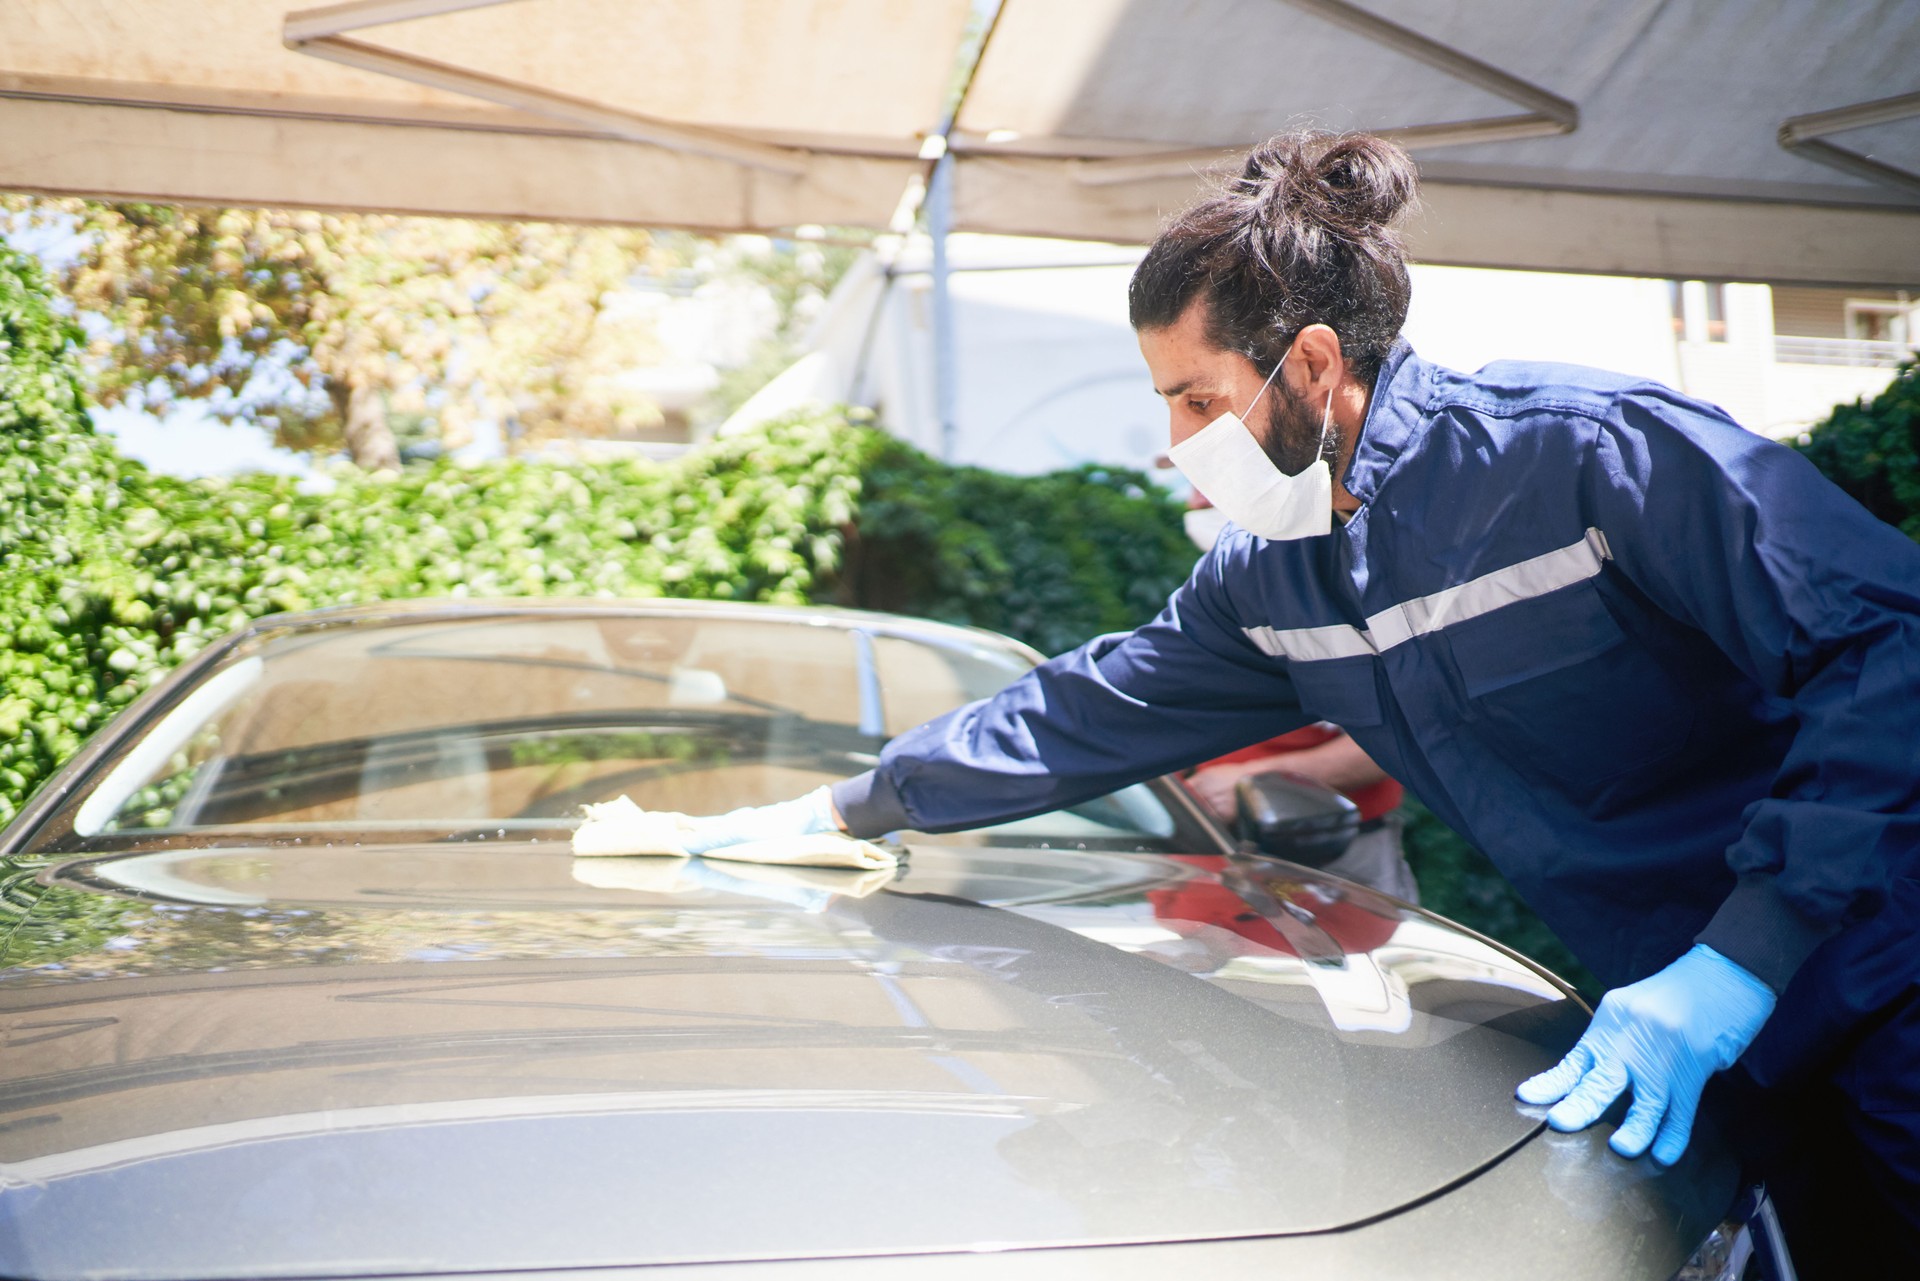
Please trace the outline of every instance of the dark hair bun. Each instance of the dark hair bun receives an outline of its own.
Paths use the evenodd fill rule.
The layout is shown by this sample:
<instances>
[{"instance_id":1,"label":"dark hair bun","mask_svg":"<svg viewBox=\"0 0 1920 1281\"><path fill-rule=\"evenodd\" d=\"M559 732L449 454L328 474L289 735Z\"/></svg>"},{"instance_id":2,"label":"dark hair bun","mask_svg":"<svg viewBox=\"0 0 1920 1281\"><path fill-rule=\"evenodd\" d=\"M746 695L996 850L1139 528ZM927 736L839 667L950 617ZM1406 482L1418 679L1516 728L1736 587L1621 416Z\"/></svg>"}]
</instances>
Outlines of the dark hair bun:
<instances>
[{"instance_id":1,"label":"dark hair bun","mask_svg":"<svg viewBox=\"0 0 1920 1281\"><path fill-rule=\"evenodd\" d=\"M1394 223L1413 201L1417 190L1417 171L1409 155L1399 146L1376 136L1351 133L1334 139L1314 165L1315 176L1333 195L1334 207L1358 224L1386 227Z\"/></svg>"},{"instance_id":2,"label":"dark hair bun","mask_svg":"<svg viewBox=\"0 0 1920 1281\"><path fill-rule=\"evenodd\" d=\"M1417 191L1417 171L1409 155L1396 144L1372 135L1303 131L1275 137L1252 151L1234 188L1251 200L1257 218L1271 227L1308 220L1351 241L1391 227L1413 202Z\"/></svg>"}]
</instances>

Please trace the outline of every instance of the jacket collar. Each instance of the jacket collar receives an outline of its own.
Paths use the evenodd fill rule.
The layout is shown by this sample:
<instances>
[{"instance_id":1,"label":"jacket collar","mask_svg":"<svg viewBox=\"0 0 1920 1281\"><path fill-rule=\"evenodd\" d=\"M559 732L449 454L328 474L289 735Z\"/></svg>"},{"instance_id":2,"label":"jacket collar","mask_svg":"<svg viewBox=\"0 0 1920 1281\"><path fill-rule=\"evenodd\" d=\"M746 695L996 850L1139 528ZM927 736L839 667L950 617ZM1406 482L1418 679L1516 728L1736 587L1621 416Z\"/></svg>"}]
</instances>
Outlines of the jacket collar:
<instances>
[{"instance_id":1,"label":"jacket collar","mask_svg":"<svg viewBox=\"0 0 1920 1281\"><path fill-rule=\"evenodd\" d=\"M1371 501L1393 465L1426 428L1433 391L1432 373L1435 367L1419 358L1403 337L1394 342L1378 373L1360 437L1342 481L1345 487L1363 506Z\"/></svg>"}]
</instances>

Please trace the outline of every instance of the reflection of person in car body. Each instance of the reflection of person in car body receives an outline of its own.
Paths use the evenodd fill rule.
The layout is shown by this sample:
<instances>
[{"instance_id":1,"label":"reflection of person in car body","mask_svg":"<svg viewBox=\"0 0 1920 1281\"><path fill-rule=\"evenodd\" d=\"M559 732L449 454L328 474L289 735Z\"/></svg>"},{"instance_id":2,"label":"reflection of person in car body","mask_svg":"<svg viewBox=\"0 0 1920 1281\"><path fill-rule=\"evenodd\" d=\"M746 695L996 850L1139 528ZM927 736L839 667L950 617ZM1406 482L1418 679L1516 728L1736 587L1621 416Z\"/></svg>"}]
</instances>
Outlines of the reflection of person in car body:
<instances>
[{"instance_id":1,"label":"reflection of person in car body","mask_svg":"<svg viewBox=\"0 0 1920 1281\"><path fill-rule=\"evenodd\" d=\"M1262 951L1297 956L1300 951L1280 930L1278 921L1249 911L1245 899L1228 883L1216 878L1230 875L1228 861L1220 856L1167 855L1168 861L1199 869L1210 875L1187 878L1146 892L1158 923L1184 936L1205 928L1227 931ZM1310 908L1313 923L1345 955L1363 955L1390 942L1399 924L1399 913L1373 896L1361 896L1357 903L1337 896L1332 882L1282 883L1275 876L1271 888L1287 891L1287 901Z\"/></svg>"},{"instance_id":2,"label":"reflection of person in car body","mask_svg":"<svg viewBox=\"0 0 1920 1281\"><path fill-rule=\"evenodd\" d=\"M1170 223L1133 275L1130 314L1155 386L1169 403L1174 461L1235 521L1155 621L1055 658L997 694L892 739L875 770L800 800L706 820L708 845L842 824L856 834L968 828L1047 811L1323 718L1338 724L1442 818L1475 842L1611 990L1565 1063L1518 1086L1557 1129L1583 1129L1628 1092L1633 1102L1611 1142L1625 1156L1678 1160L1707 1080L1745 1115L1730 1131L1775 1192L1797 1260L1834 1267L1852 1249L1920 1259L1920 597L1920 548L1846 497L1792 451L1745 431L1720 411L1654 383L1572 366L1501 362L1469 375L1426 363L1398 338L1411 291L1394 224L1414 196L1415 172L1404 152L1374 137L1298 133L1261 146L1237 177Z\"/></svg>"}]
</instances>

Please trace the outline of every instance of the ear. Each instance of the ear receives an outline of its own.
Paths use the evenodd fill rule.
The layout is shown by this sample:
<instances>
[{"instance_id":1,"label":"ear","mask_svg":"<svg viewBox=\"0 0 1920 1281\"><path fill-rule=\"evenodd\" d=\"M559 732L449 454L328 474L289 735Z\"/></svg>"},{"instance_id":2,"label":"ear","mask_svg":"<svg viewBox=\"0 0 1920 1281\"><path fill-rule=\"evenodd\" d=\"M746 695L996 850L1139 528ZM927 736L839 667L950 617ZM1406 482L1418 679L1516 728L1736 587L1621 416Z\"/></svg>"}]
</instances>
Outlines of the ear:
<instances>
[{"instance_id":1,"label":"ear","mask_svg":"<svg viewBox=\"0 0 1920 1281\"><path fill-rule=\"evenodd\" d=\"M1299 388L1304 398L1318 401L1337 388L1347 375L1347 368L1339 337L1331 327L1317 322L1301 330L1295 339L1292 363L1298 366L1305 381Z\"/></svg>"}]
</instances>

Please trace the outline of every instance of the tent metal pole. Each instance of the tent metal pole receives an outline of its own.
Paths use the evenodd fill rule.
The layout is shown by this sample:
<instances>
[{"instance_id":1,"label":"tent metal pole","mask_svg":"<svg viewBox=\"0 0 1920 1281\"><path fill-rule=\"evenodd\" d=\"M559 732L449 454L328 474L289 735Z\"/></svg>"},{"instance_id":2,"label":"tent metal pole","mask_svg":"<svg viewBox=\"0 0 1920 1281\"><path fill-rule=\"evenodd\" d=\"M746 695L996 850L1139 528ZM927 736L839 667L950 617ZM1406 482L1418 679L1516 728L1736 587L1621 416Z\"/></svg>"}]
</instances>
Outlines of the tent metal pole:
<instances>
[{"instance_id":1,"label":"tent metal pole","mask_svg":"<svg viewBox=\"0 0 1920 1281\"><path fill-rule=\"evenodd\" d=\"M283 27L283 43L293 51L338 64L580 125L611 137L730 160L738 164L801 177L810 172L806 153L735 136L724 131L676 124L512 80L348 38L340 33L383 23L495 6L515 0L357 0L353 3L288 14Z\"/></svg>"},{"instance_id":2,"label":"tent metal pole","mask_svg":"<svg viewBox=\"0 0 1920 1281\"><path fill-rule=\"evenodd\" d=\"M928 188L925 215L932 250L931 279L935 414L938 422L941 458L953 463L957 450L957 356L947 239L952 225L954 155L945 151L936 163Z\"/></svg>"},{"instance_id":3,"label":"tent metal pole","mask_svg":"<svg viewBox=\"0 0 1920 1281\"><path fill-rule=\"evenodd\" d=\"M1920 91L1794 117L1783 122L1777 134L1780 146L1805 158L1911 194L1920 194L1920 174L1910 168L1894 165L1863 152L1831 142L1826 135L1920 117Z\"/></svg>"},{"instance_id":4,"label":"tent metal pole","mask_svg":"<svg viewBox=\"0 0 1920 1281\"><path fill-rule=\"evenodd\" d=\"M941 458L954 463L958 450L957 395L959 373L953 308L951 299L948 237L953 225L955 158L949 142L1001 17L1006 0L975 0L975 16L984 18L978 42L968 54L964 44L957 54L966 56L965 71L936 131L924 138L921 157L933 161L922 209L931 245L931 286L935 416L938 421Z\"/></svg>"}]
</instances>

